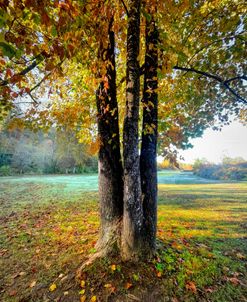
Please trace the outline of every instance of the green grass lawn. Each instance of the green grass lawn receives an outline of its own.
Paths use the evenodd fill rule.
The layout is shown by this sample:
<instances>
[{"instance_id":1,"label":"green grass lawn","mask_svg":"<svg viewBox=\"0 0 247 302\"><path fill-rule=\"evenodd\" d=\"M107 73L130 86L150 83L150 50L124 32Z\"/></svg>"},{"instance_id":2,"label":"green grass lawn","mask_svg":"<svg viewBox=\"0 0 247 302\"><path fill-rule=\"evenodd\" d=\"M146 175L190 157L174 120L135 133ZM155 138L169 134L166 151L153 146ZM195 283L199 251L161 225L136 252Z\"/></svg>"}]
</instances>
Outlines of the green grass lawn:
<instances>
[{"instance_id":1,"label":"green grass lawn","mask_svg":"<svg viewBox=\"0 0 247 302\"><path fill-rule=\"evenodd\" d=\"M93 253L99 227L98 206L98 196L96 191L78 190L77 186L66 189L63 182L52 183L29 181L9 181L0 181L0 301L8 302L17 301L27 302L52 301L119 301L217 301L221 302L234 301L246 301L247 293L247 268L246 264L247 246L247 183L215 184L159 185L158 232L159 242L157 256L151 262L134 265L125 264L118 259L103 259L85 272L81 286L74 281L74 272L87 257L89 253Z\"/></svg>"}]
</instances>

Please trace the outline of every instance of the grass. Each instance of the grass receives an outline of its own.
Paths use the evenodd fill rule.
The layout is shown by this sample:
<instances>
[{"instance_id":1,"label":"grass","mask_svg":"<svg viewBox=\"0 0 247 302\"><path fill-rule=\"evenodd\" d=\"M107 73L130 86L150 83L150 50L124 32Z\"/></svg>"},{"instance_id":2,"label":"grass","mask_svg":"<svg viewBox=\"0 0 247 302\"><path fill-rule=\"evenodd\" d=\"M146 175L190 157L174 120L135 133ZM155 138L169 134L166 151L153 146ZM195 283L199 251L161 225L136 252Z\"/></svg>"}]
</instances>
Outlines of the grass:
<instances>
[{"instance_id":1,"label":"grass","mask_svg":"<svg viewBox=\"0 0 247 302\"><path fill-rule=\"evenodd\" d=\"M220 302L235 301L246 301L247 291L246 239L247 219L247 183L215 184L159 185L158 230L159 242L157 256L152 261L135 265L123 263L117 258L100 260L84 273L82 287L73 280L73 274L81 263L86 259L89 253L93 253L99 226L98 207L97 202L98 196L96 191L65 190L63 183L50 184L43 182L2 181L0 185L0 301L9 302L20 301L24 302L55 301L93 301L96 297L98 301L173 301L216 301ZM55 284L57 288L51 291L51 284Z\"/></svg>"}]
</instances>

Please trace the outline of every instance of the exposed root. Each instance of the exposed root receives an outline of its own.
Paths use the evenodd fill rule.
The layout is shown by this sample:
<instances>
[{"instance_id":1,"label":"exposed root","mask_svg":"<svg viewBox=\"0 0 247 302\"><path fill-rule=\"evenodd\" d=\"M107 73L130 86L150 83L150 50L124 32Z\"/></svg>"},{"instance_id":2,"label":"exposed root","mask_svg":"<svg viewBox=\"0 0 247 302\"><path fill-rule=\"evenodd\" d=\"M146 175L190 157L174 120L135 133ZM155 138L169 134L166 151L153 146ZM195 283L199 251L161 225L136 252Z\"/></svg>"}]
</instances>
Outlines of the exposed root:
<instances>
[{"instance_id":1,"label":"exposed root","mask_svg":"<svg viewBox=\"0 0 247 302\"><path fill-rule=\"evenodd\" d=\"M89 255L89 257L80 267L77 271L76 278L77 280L81 280L83 275L83 271L89 266L93 264L97 259L103 258L117 253L120 251L121 221L122 220L120 220L106 226L106 225L102 228L100 233L100 237L95 247L96 247L96 253Z\"/></svg>"}]
</instances>

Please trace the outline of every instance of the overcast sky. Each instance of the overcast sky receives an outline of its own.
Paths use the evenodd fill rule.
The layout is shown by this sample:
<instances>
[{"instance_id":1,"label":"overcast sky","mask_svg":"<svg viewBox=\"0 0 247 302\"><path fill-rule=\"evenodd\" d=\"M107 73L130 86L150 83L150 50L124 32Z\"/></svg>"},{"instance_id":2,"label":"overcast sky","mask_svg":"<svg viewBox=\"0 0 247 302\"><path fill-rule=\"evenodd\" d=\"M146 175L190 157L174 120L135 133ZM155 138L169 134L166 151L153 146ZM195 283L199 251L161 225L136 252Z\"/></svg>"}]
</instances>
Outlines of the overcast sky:
<instances>
[{"instance_id":1,"label":"overcast sky","mask_svg":"<svg viewBox=\"0 0 247 302\"><path fill-rule=\"evenodd\" d=\"M247 127L237 122L232 122L232 124L223 128L221 132L210 129L206 130L201 138L190 140L194 146L193 148L185 151L181 151L180 153L184 158L186 163L193 163L196 158L202 158L204 157L210 161L215 163L220 162L224 156L235 157L244 157L247 161Z\"/></svg>"}]
</instances>

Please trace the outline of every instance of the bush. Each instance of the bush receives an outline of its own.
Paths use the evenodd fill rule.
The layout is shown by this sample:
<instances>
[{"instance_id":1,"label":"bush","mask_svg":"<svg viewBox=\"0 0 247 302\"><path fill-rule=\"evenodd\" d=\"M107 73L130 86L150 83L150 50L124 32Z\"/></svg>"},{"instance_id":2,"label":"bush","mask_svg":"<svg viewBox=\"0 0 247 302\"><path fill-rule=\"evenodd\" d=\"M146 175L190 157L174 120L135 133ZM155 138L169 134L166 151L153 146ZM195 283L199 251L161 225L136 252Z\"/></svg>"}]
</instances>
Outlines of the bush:
<instances>
[{"instance_id":1,"label":"bush","mask_svg":"<svg viewBox=\"0 0 247 302\"><path fill-rule=\"evenodd\" d=\"M195 174L201 177L210 179L219 180L235 180L240 181L247 180L247 167L246 163L236 164L224 164L218 165L212 164L206 163L208 164L202 164L198 166L194 170L194 174Z\"/></svg>"},{"instance_id":2,"label":"bush","mask_svg":"<svg viewBox=\"0 0 247 302\"><path fill-rule=\"evenodd\" d=\"M10 176L11 174L11 169L9 165L4 165L0 167L0 176Z\"/></svg>"}]
</instances>

